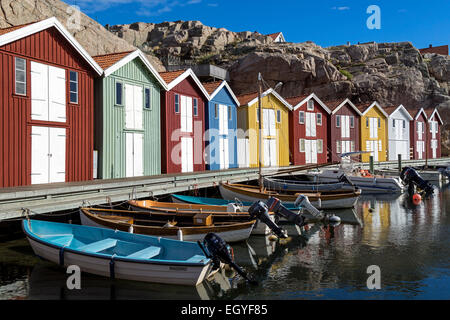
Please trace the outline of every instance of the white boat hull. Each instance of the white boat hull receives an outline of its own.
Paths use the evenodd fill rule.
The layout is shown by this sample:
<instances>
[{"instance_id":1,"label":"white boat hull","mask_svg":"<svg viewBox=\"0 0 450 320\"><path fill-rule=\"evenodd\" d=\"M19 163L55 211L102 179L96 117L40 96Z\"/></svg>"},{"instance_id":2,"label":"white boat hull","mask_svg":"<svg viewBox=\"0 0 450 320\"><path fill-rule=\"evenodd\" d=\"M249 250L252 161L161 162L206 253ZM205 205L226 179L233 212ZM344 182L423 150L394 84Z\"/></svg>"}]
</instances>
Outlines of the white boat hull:
<instances>
[{"instance_id":1,"label":"white boat hull","mask_svg":"<svg viewBox=\"0 0 450 320\"><path fill-rule=\"evenodd\" d=\"M334 200L334 199L323 201L310 201L313 206L320 210L333 209L339 209L352 208L356 203L358 198L357 196L351 197L339 199ZM263 194L260 198L258 197L254 197L249 195L238 193L223 187L224 186L220 185L219 186L220 193L223 199L230 200L238 199L241 201L255 202L256 201L263 200L263 201L267 200ZM294 205L294 202L287 201L283 201L283 204Z\"/></svg>"},{"instance_id":2,"label":"white boat hull","mask_svg":"<svg viewBox=\"0 0 450 320\"><path fill-rule=\"evenodd\" d=\"M199 285L210 273L213 265L209 264L202 266L176 265L125 261L119 260L115 260L114 265L114 272L115 278L120 279L169 284L188 285ZM91 255L77 253L67 250L64 253L64 266L74 265L79 266L82 272L108 277L110 277L110 258L107 257L103 258ZM31 246L35 254L44 259L59 264L60 255L60 249L40 242L28 237Z\"/></svg>"},{"instance_id":3,"label":"white boat hull","mask_svg":"<svg viewBox=\"0 0 450 320\"><path fill-rule=\"evenodd\" d=\"M220 232L214 232L226 242L236 242L243 241L249 238L252 232L254 225L243 229L235 230ZM164 236L164 238L195 242L198 241L203 241L206 234L202 233L200 234L182 235L182 240L177 236ZM107 226L101 225L94 221L93 221L80 210L80 214L81 224L86 226L90 226L102 228L107 228ZM257 232L263 232L258 230Z\"/></svg>"}]
</instances>

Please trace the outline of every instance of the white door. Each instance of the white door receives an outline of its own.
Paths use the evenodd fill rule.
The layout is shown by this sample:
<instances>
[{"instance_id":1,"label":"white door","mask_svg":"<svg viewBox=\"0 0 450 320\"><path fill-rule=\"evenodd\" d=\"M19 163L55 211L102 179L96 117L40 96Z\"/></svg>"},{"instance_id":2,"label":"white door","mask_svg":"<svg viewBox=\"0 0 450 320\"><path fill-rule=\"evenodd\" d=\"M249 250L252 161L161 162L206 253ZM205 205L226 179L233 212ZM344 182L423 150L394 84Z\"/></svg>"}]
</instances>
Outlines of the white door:
<instances>
[{"instance_id":1,"label":"white door","mask_svg":"<svg viewBox=\"0 0 450 320\"><path fill-rule=\"evenodd\" d=\"M312 140L311 143L311 163L317 163L317 142L316 140Z\"/></svg>"},{"instance_id":2,"label":"white door","mask_svg":"<svg viewBox=\"0 0 450 320\"><path fill-rule=\"evenodd\" d=\"M263 163L266 167L270 166L270 139L263 139L264 143L263 150Z\"/></svg>"},{"instance_id":3,"label":"white door","mask_svg":"<svg viewBox=\"0 0 450 320\"><path fill-rule=\"evenodd\" d=\"M139 86L135 86L133 87L134 101L133 105L134 107L134 129L138 129L138 130L143 128L143 87Z\"/></svg>"},{"instance_id":4,"label":"white door","mask_svg":"<svg viewBox=\"0 0 450 320\"><path fill-rule=\"evenodd\" d=\"M182 172L193 172L193 138L191 137L182 137L181 140L181 148Z\"/></svg>"},{"instance_id":5,"label":"white door","mask_svg":"<svg viewBox=\"0 0 450 320\"><path fill-rule=\"evenodd\" d=\"M66 122L66 71L67 70L31 61L31 116L33 120L37 120L57 122Z\"/></svg>"},{"instance_id":6,"label":"white door","mask_svg":"<svg viewBox=\"0 0 450 320\"><path fill-rule=\"evenodd\" d=\"M367 140L366 143L366 151L369 151L371 156L373 156L374 161L378 161L378 150L379 146L378 141Z\"/></svg>"},{"instance_id":7,"label":"white door","mask_svg":"<svg viewBox=\"0 0 450 320\"><path fill-rule=\"evenodd\" d=\"M344 138L349 138L350 136L350 116L341 116L341 137Z\"/></svg>"},{"instance_id":8,"label":"white door","mask_svg":"<svg viewBox=\"0 0 450 320\"><path fill-rule=\"evenodd\" d=\"M423 124L422 122L417 122L417 126L418 140L422 140Z\"/></svg>"},{"instance_id":9,"label":"white door","mask_svg":"<svg viewBox=\"0 0 450 320\"><path fill-rule=\"evenodd\" d=\"M423 148L424 142L422 141L418 141L416 142L416 146L418 157L418 159L422 159L423 157Z\"/></svg>"},{"instance_id":10,"label":"white door","mask_svg":"<svg viewBox=\"0 0 450 320\"><path fill-rule=\"evenodd\" d=\"M65 172L66 164L66 128L55 128L32 126L32 133L31 176L31 184L60 182L64 182L66 176Z\"/></svg>"},{"instance_id":11,"label":"white door","mask_svg":"<svg viewBox=\"0 0 450 320\"><path fill-rule=\"evenodd\" d=\"M378 128L378 118L369 118L370 130L370 138L377 138Z\"/></svg>"},{"instance_id":12,"label":"white door","mask_svg":"<svg viewBox=\"0 0 450 320\"><path fill-rule=\"evenodd\" d=\"M128 84L125 84L124 88L125 92L125 127L128 129L142 129L143 125L143 88L140 86L136 86Z\"/></svg>"},{"instance_id":13,"label":"white door","mask_svg":"<svg viewBox=\"0 0 450 320\"><path fill-rule=\"evenodd\" d=\"M275 114L275 110L271 109L269 111L269 135L273 137L277 136L276 135L276 123Z\"/></svg>"},{"instance_id":14,"label":"white door","mask_svg":"<svg viewBox=\"0 0 450 320\"><path fill-rule=\"evenodd\" d=\"M144 176L143 157L143 145L144 135L140 133L132 133L128 132L126 135L126 177Z\"/></svg>"},{"instance_id":15,"label":"white door","mask_svg":"<svg viewBox=\"0 0 450 320\"><path fill-rule=\"evenodd\" d=\"M238 160L239 166L240 168L245 167L249 167L250 154L249 145L249 139L243 138L238 138L237 140Z\"/></svg>"},{"instance_id":16,"label":"white door","mask_svg":"<svg viewBox=\"0 0 450 320\"><path fill-rule=\"evenodd\" d=\"M270 166L277 166L277 150L276 139L271 139L270 142Z\"/></svg>"},{"instance_id":17,"label":"white door","mask_svg":"<svg viewBox=\"0 0 450 320\"><path fill-rule=\"evenodd\" d=\"M229 151L228 144L228 139L226 138L220 138L219 141L220 162L220 169L228 169L229 167L229 156L228 149Z\"/></svg>"},{"instance_id":18,"label":"white door","mask_svg":"<svg viewBox=\"0 0 450 320\"><path fill-rule=\"evenodd\" d=\"M437 140L431 140L432 156L432 158L437 158Z\"/></svg>"},{"instance_id":19,"label":"white door","mask_svg":"<svg viewBox=\"0 0 450 320\"><path fill-rule=\"evenodd\" d=\"M311 140L305 140L305 163L307 164L311 163Z\"/></svg>"},{"instance_id":20,"label":"white door","mask_svg":"<svg viewBox=\"0 0 450 320\"><path fill-rule=\"evenodd\" d=\"M316 135L316 114L314 113L308 113L307 111L306 116L306 136L309 137L315 137Z\"/></svg>"},{"instance_id":21,"label":"white door","mask_svg":"<svg viewBox=\"0 0 450 320\"><path fill-rule=\"evenodd\" d=\"M49 121L60 122L66 122L66 73L64 69L49 66L48 74L49 86Z\"/></svg>"},{"instance_id":22,"label":"white door","mask_svg":"<svg viewBox=\"0 0 450 320\"><path fill-rule=\"evenodd\" d=\"M228 133L228 106L224 105L219 105L219 134L223 135L227 135Z\"/></svg>"},{"instance_id":23,"label":"white door","mask_svg":"<svg viewBox=\"0 0 450 320\"><path fill-rule=\"evenodd\" d=\"M49 91L48 86L48 69L47 65L42 64L31 61L31 119L36 120L48 121L49 117L48 98Z\"/></svg>"}]
</instances>

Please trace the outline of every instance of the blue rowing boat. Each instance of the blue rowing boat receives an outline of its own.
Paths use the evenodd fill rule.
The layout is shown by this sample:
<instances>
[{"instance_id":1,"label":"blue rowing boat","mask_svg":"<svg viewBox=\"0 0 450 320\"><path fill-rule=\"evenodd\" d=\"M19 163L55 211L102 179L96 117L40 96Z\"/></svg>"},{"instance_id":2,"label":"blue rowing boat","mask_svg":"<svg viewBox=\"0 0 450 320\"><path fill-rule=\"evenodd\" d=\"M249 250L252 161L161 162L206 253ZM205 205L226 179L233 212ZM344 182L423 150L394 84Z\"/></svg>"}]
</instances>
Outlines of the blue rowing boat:
<instances>
[{"instance_id":1,"label":"blue rowing boat","mask_svg":"<svg viewBox=\"0 0 450 320\"><path fill-rule=\"evenodd\" d=\"M132 280L148 282L187 285L198 285L212 273L212 261L204 253L197 243L181 241L129 233L115 230L77 225L34 220L24 220L22 226L28 240L36 255L46 260L57 263L62 266L77 265L84 272L112 278Z\"/></svg>"},{"instance_id":2,"label":"blue rowing boat","mask_svg":"<svg viewBox=\"0 0 450 320\"><path fill-rule=\"evenodd\" d=\"M213 205L226 206L231 203L235 204L239 204L245 207L250 207L254 202L239 201L239 199L231 200L226 200L217 198L199 197L189 196L185 195L171 194L172 201L178 203L186 203L206 205ZM300 209L294 206L294 205L284 204L287 209L294 210Z\"/></svg>"}]
</instances>

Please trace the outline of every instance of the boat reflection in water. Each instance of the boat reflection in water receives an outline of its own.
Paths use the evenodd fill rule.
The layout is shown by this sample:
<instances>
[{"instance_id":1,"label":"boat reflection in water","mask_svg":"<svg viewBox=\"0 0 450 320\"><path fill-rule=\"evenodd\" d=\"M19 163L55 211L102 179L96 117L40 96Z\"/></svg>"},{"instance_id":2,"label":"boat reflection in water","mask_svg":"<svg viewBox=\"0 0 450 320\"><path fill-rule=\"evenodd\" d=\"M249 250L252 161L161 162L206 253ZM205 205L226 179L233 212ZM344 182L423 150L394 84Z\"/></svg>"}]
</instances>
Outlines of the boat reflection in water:
<instances>
[{"instance_id":1,"label":"boat reflection in water","mask_svg":"<svg viewBox=\"0 0 450 320\"><path fill-rule=\"evenodd\" d=\"M51 300L157 300L203 300L220 299L227 291L231 289L231 281L224 275L224 271L215 273L210 279L204 281L197 286L187 286L169 285L122 280L113 280L103 277L82 273L81 278L81 290L75 289L69 290L66 285L67 278L71 275L65 273L64 270L55 265L44 262L39 262L33 269L29 278L28 291L28 299Z\"/></svg>"}]
</instances>

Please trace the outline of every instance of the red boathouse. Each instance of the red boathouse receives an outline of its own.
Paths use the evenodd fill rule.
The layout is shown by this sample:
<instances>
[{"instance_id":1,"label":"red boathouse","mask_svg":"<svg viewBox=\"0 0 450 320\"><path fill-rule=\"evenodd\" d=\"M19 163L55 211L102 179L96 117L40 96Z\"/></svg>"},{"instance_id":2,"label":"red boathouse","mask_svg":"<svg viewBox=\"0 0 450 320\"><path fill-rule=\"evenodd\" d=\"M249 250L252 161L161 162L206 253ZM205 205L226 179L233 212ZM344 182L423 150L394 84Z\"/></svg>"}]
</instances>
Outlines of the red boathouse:
<instances>
[{"instance_id":1,"label":"red boathouse","mask_svg":"<svg viewBox=\"0 0 450 320\"><path fill-rule=\"evenodd\" d=\"M90 180L93 176L93 152L94 78L102 74L102 70L97 64L56 18L50 18L42 21L25 25L0 29L0 100L0 187L10 187L33 184Z\"/></svg>"},{"instance_id":2,"label":"red boathouse","mask_svg":"<svg viewBox=\"0 0 450 320\"><path fill-rule=\"evenodd\" d=\"M438 108L430 108L424 110L427 115L428 127L428 131L426 135L427 139L427 143L426 143L428 150L427 157L430 159L441 158L441 127L443 123L442 119L437 109Z\"/></svg>"},{"instance_id":3,"label":"red boathouse","mask_svg":"<svg viewBox=\"0 0 450 320\"><path fill-rule=\"evenodd\" d=\"M291 165L316 164L328 163L328 154L327 150L328 140L327 134L328 123L331 112L329 108L313 93L309 95L286 98L286 100L293 108L289 115L289 141Z\"/></svg>"},{"instance_id":4,"label":"red boathouse","mask_svg":"<svg viewBox=\"0 0 450 320\"><path fill-rule=\"evenodd\" d=\"M205 107L209 97L208 93L192 70L190 69L160 73L163 80L168 84L168 91L161 90L161 165L162 173L173 173L205 171L205 145L204 141L205 127Z\"/></svg>"},{"instance_id":5,"label":"red boathouse","mask_svg":"<svg viewBox=\"0 0 450 320\"><path fill-rule=\"evenodd\" d=\"M410 143L412 150L412 154L411 159L417 160L421 160L426 158L426 137L427 115L422 107L416 114L413 119L410 123Z\"/></svg>"}]
</instances>

